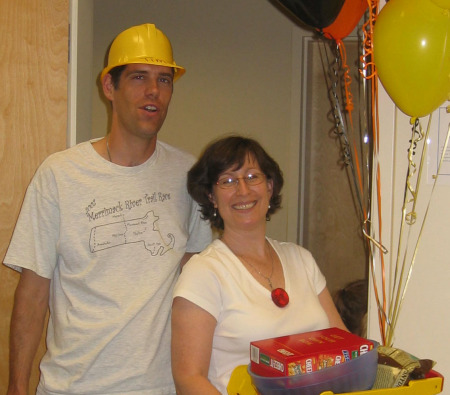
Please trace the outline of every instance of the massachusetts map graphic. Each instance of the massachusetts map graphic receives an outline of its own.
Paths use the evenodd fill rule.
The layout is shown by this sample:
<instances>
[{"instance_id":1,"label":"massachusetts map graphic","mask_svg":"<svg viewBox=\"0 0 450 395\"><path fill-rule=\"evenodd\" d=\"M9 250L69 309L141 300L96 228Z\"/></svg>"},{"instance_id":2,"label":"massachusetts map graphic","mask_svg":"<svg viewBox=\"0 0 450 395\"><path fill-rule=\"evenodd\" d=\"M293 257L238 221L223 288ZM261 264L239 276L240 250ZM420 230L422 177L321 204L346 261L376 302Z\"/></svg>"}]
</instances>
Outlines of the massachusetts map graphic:
<instances>
[{"instance_id":1,"label":"massachusetts map graphic","mask_svg":"<svg viewBox=\"0 0 450 395\"><path fill-rule=\"evenodd\" d=\"M94 227L91 231L89 244L91 252L95 252L132 243L142 243L145 247L153 256L158 255L163 255L174 247L175 241L174 234L168 233L165 240L158 227L158 221L159 217L154 214L154 211L149 211L144 217L128 220L120 221Z\"/></svg>"}]
</instances>

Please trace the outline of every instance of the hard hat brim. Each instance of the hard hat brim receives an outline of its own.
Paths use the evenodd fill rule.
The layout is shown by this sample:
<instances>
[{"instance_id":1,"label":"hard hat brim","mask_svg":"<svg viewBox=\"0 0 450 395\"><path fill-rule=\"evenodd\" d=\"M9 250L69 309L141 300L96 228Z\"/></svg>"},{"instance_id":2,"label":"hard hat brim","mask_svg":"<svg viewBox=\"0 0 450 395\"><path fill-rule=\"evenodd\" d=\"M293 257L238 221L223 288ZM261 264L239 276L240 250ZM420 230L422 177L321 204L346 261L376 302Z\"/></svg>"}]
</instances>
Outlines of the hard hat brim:
<instances>
[{"instance_id":1,"label":"hard hat brim","mask_svg":"<svg viewBox=\"0 0 450 395\"><path fill-rule=\"evenodd\" d=\"M130 61L112 65L109 65L102 70L100 78L100 81L103 81L104 76L111 70L116 67L123 66L129 64L148 64L153 65L174 68L174 82L178 80L181 76L185 74L186 71L184 67L176 65L175 63L169 63L148 58L143 58L145 59L141 59L134 61Z\"/></svg>"}]
</instances>

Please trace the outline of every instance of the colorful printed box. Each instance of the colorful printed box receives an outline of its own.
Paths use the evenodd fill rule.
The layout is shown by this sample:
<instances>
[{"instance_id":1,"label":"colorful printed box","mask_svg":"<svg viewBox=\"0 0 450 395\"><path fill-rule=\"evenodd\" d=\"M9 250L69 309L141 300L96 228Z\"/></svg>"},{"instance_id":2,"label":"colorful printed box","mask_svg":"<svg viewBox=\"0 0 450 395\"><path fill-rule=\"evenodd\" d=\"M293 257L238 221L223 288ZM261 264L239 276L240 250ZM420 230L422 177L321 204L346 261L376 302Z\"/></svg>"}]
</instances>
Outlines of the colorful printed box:
<instances>
[{"instance_id":1,"label":"colorful printed box","mask_svg":"<svg viewBox=\"0 0 450 395\"><path fill-rule=\"evenodd\" d=\"M345 362L373 349L374 345L371 341L337 328L330 328L321 330L251 342L250 347L251 371L255 374L268 377L291 376L315 371Z\"/></svg>"}]
</instances>

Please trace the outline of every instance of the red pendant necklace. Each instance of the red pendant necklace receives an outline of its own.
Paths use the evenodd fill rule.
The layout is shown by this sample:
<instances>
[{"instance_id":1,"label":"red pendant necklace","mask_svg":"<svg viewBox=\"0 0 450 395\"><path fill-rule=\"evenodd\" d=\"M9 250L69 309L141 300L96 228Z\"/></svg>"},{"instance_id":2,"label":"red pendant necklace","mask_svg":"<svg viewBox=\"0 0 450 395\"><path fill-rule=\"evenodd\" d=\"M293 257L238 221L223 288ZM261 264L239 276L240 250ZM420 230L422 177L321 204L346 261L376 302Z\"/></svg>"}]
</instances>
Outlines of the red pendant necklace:
<instances>
[{"instance_id":1,"label":"red pendant necklace","mask_svg":"<svg viewBox=\"0 0 450 395\"><path fill-rule=\"evenodd\" d=\"M272 252L270 246L268 246L272 264L272 270L271 275L267 280L269 284L269 286L271 290L271 297L274 304L281 308L286 306L289 302L289 296L286 291L282 288L279 288L273 289L271 278L273 273L273 269L274 263Z\"/></svg>"},{"instance_id":2,"label":"red pendant necklace","mask_svg":"<svg viewBox=\"0 0 450 395\"><path fill-rule=\"evenodd\" d=\"M267 246L269 250L269 255L270 253L272 267L270 276L268 277L263 274L254 266L249 262L248 262L241 256L240 258L251 267L262 277L268 282L271 292L271 299L275 305L281 308L285 307L289 302L289 296L287 292L282 288L278 288L274 289L271 281L274 269L274 261L271 249L266 239Z\"/></svg>"}]
</instances>

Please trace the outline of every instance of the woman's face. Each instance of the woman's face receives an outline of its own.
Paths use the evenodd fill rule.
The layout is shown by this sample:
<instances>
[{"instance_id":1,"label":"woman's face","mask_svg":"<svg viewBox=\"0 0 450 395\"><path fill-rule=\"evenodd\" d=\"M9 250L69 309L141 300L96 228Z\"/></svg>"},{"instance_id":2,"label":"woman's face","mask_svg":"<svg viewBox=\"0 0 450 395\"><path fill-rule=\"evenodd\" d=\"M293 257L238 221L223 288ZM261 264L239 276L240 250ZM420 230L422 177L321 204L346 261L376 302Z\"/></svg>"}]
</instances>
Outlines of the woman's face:
<instances>
[{"instance_id":1,"label":"woman's face","mask_svg":"<svg viewBox=\"0 0 450 395\"><path fill-rule=\"evenodd\" d=\"M224 222L224 227L225 231L236 230L234 231L249 230L261 226L265 226L266 219L266 215L272 194L273 184L272 180L267 180L258 163L253 157L248 156L240 169L235 169L232 167L222 173L218 178L219 183L214 185L211 200L221 216ZM223 180L228 180L226 189L223 186ZM250 179L253 175L253 180L246 182L245 178ZM238 180L237 185L234 181Z\"/></svg>"}]
</instances>

